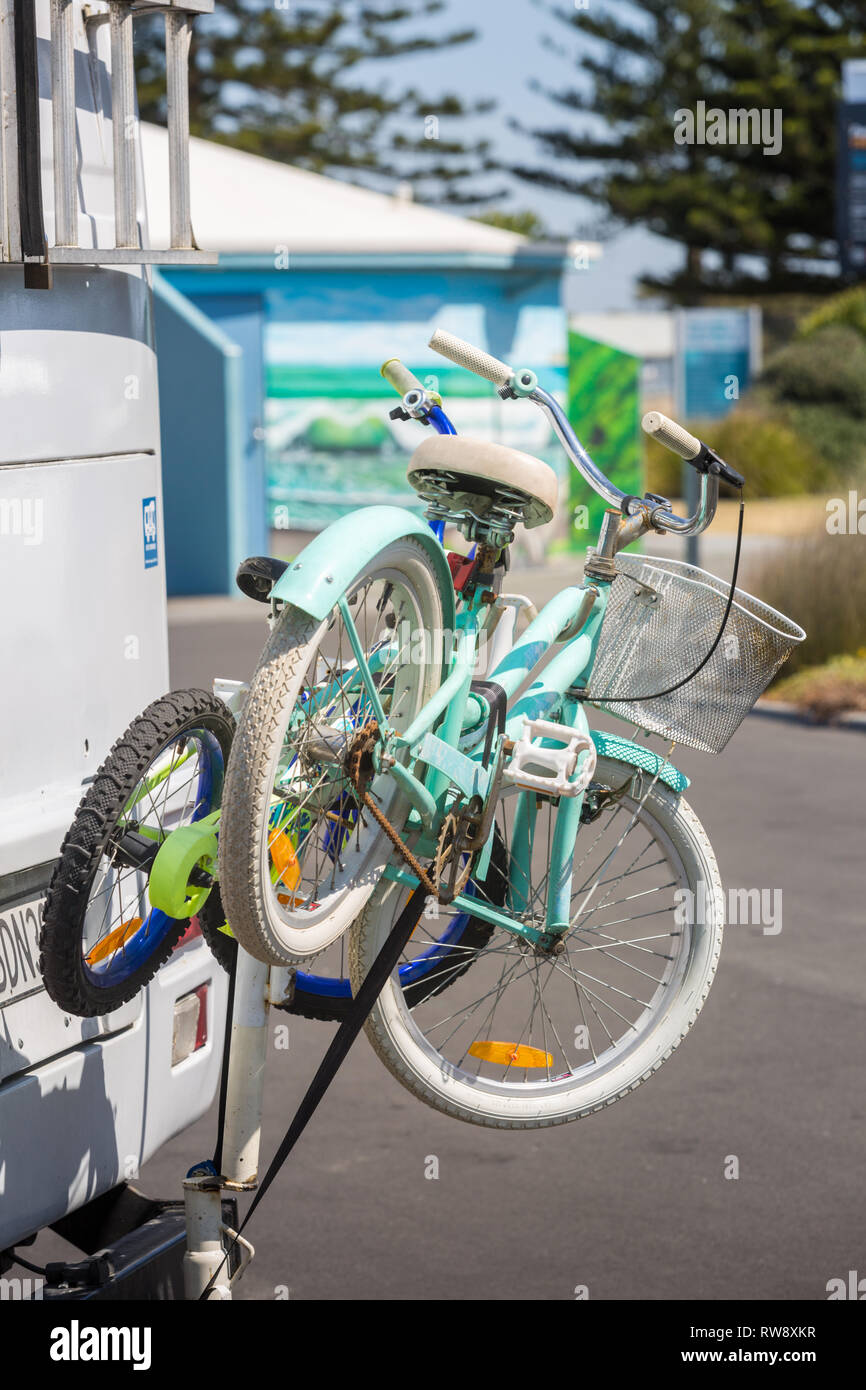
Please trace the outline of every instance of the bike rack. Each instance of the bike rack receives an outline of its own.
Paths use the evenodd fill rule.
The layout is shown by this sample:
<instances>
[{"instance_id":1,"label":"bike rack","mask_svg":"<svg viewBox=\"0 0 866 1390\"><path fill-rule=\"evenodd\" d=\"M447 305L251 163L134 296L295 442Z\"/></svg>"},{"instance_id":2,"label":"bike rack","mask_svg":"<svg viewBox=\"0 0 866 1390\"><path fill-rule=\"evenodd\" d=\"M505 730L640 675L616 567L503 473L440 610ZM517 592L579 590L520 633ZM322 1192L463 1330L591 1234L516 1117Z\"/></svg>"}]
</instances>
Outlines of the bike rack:
<instances>
[{"instance_id":1,"label":"bike rack","mask_svg":"<svg viewBox=\"0 0 866 1390\"><path fill-rule=\"evenodd\" d=\"M114 246L80 246L79 223L75 32L80 0L50 0L51 102L54 227L53 245L47 242L42 205L41 182L42 149L39 116L39 85L34 0L0 0L0 90L4 95L3 128L0 132L0 260L29 266L31 287L49 289L51 265L184 264L216 264L217 254L197 249L192 229L190 204L189 59L194 15L213 12L215 0L94 0L83 7L83 21L93 57L95 29L107 24L110 29L111 65L110 77L114 219ZM141 245L138 226L137 125L133 40L134 18L163 13L165 22L170 221L170 246L154 249ZM15 26L15 45L9 40Z\"/></svg>"},{"instance_id":2,"label":"bike rack","mask_svg":"<svg viewBox=\"0 0 866 1390\"><path fill-rule=\"evenodd\" d=\"M227 1073L225 1114L220 1139L222 1173L216 1173L212 1163L205 1162L192 1169L183 1184L187 1231L187 1252L184 1258L184 1283L186 1300L197 1301L205 1294L209 1302L231 1300L232 1289L250 1263L255 1251L252 1245L223 1224L221 1191L252 1191L258 1186L258 1177L269 1008L285 1001L291 991L289 967L268 967L238 947ZM225 1235L243 1249L240 1267L230 1273L224 1243Z\"/></svg>"},{"instance_id":3,"label":"bike rack","mask_svg":"<svg viewBox=\"0 0 866 1390\"><path fill-rule=\"evenodd\" d=\"M253 958L238 945L235 970L234 993L225 1075L221 1081L225 1096L224 1116L217 1149L221 1173L209 1159L191 1169L183 1184L187 1238L183 1269L186 1301L229 1301L233 1289L254 1256L254 1246L224 1224L221 1192L252 1192L258 1187L258 1179L269 1009L291 998L292 973L288 967L269 966ZM501 644L510 648L519 611L526 608L530 617L538 617L535 605L524 595L505 594L499 600L504 619L497 628ZM236 718L241 712L248 687L246 682L216 678L213 684L214 693L223 699ZM232 1271L226 1252L226 1236L234 1249L242 1249L240 1265ZM559 726L544 725L542 731L559 731Z\"/></svg>"}]
</instances>

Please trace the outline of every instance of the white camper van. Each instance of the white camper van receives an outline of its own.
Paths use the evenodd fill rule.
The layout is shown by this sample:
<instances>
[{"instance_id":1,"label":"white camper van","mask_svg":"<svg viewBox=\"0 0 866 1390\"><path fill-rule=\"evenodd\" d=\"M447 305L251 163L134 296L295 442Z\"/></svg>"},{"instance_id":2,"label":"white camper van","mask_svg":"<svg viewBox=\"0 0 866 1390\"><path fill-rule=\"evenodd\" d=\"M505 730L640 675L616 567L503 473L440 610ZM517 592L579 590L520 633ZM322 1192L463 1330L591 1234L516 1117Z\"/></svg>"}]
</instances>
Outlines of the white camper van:
<instances>
[{"instance_id":1,"label":"white camper van","mask_svg":"<svg viewBox=\"0 0 866 1390\"><path fill-rule=\"evenodd\" d=\"M88 1253L155 1212L131 1192L140 1165L168 1139L202 1115L215 1096L221 1059L227 984L194 923L166 965L139 998L110 1015L86 1020L65 1014L46 995L37 969L41 903L61 841L86 787L111 745L138 711L169 688L157 386L149 264L208 259L194 248L189 219L186 82L191 11L212 8L212 0L155 6L121 0L0 0L0 653L0 1275L11 1267L13 1248L56 1222ZM137 15L166 11L173 245L157 250L149 247L134 95L131 30ZM113 1273L106 1262L90 1279L90 1294ZM176 1236L182 1254L183 1221L178 1214ZM141 1256L141 1232L128 1237Z\"/></svg>"}]
</instances>

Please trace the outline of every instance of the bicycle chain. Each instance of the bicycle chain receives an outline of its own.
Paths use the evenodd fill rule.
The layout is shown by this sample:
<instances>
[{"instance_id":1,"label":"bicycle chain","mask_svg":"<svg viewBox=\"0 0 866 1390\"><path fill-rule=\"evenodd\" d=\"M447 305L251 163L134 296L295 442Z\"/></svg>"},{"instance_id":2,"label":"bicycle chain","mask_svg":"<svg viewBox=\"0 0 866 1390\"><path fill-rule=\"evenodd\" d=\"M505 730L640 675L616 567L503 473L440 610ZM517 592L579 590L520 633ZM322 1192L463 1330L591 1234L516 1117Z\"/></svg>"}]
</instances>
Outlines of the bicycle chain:
<instances>
[{"instance_id":1,"label":"bicycle chain","mask_svg":"<svg viewBox=\"0 0 866 1390\"><path fill-rule=\"evenodd\" d=\"M363 726L354 737L347 753L346 770L350 781L359 797L426 891L440 903L447 904L460 892L468 879L471 866L471 857L457 885L452 885L450 894L444 894L400 837L399 833L380 809L368 788L373 775L372 752L379 737L379 724L373 719ZM448 832L455 837L452 846L456 843L456 817L448 816L440 833L434 871L438 880L451 856L446 853L445 837Z\"/></svg>"}]
</instances>

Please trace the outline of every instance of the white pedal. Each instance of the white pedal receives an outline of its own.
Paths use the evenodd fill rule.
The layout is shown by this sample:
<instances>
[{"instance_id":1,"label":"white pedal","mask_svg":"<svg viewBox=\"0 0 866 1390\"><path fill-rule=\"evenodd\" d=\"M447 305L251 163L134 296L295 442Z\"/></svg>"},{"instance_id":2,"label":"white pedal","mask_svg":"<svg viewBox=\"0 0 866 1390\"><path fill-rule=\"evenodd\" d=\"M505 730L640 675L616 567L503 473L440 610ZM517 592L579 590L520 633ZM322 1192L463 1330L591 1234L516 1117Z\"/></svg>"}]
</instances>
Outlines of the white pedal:
<instances>
[{"instance_id":1,"label":"white pedal","mask_svg":"<svg viewBox=\"0 0 866 1390\"><path fill-rule=\"evenodd\" d=\"M589 784L595 772L597 757L595 745L590 736L565 725L549 721L525 718L523 735L515 745L510 761L503 774L504 778L523 789L538 791L550 796L575 796L583 792ZM541 738L561 743L562 747L544 747L532 741ZM582 753L586 754L580 772L575 776L578 760Z\"/></svg>"}]
</instances>

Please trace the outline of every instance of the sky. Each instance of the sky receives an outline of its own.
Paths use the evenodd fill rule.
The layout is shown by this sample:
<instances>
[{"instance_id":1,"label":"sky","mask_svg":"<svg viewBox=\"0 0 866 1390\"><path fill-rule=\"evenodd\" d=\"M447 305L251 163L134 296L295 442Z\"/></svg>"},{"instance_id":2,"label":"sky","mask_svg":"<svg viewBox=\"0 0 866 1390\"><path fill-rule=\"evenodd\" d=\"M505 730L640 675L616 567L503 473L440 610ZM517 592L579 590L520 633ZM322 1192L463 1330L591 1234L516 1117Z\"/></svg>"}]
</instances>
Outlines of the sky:
<instances>
[{"instance_id":1,"label":"sky","mask_svg":"<svg viewBox=\"0 0 866 1390\"><path fill-rule=\"evenodd\" d=\"M579 39L531 0L449 0L448 10L435 20L441 29L475 28L479 37L472 43L424 55L410 55L394 62L394 73L399 67L399 85L415 85L426 94L454 90L467 102L488 96L497 102L496 110L465 125L465 136L478 132L490 139L495 155L511 161L536 164L541 160L536 142L509 129L512 117L525 126L549 126L575 118L529 86L533 77L547 87L573 86L578 77L575 61ZM605 244L603 258L588 270L570 275L567 293L569 308L595 311L631 308L637 303L636 279L644 271L663 272L681 263L682 249L639 228L622 233ZM601 212L588 202L506 178L513 186L513 195L502 207L536 210L553 234L570 237L584 235ZM545 46L545 39L554 41L556 52ZM591 5L603 5L606 0L588 0ZM558 0L565 10L570 0Z\"/></svg>"}]
</instances>

